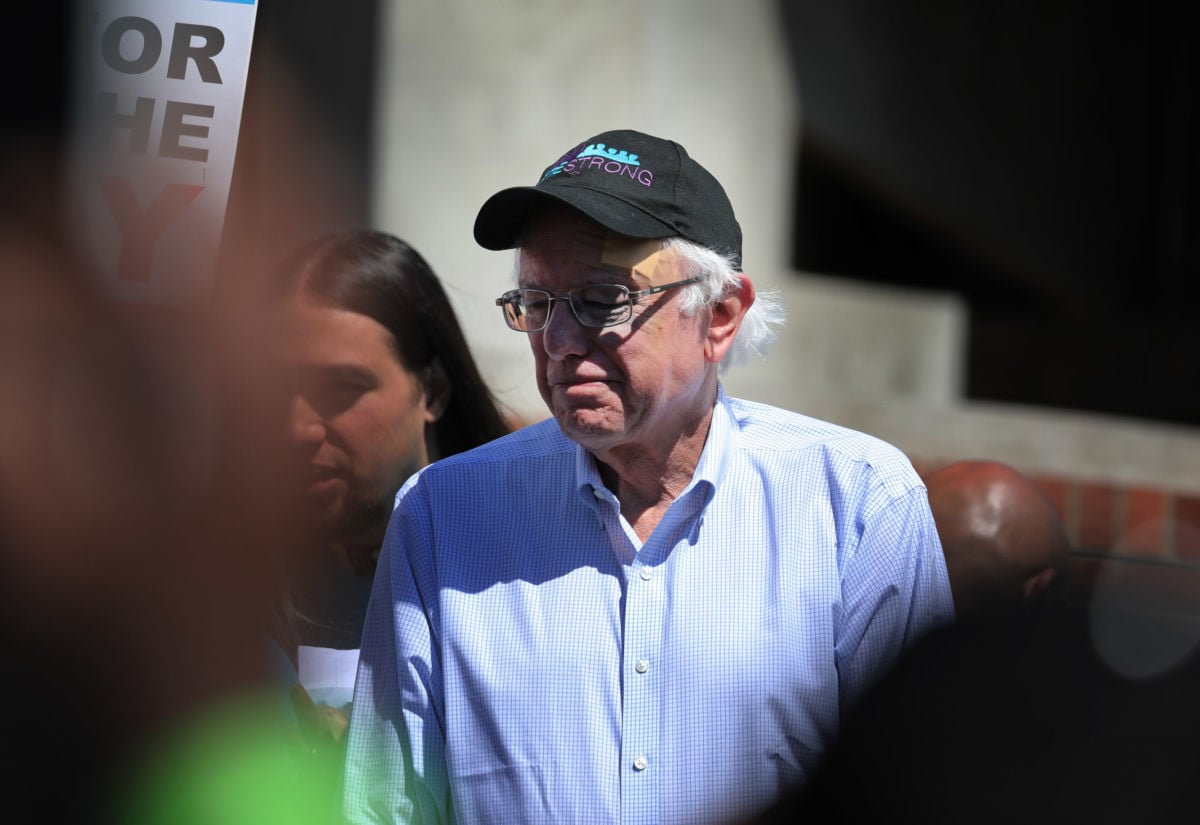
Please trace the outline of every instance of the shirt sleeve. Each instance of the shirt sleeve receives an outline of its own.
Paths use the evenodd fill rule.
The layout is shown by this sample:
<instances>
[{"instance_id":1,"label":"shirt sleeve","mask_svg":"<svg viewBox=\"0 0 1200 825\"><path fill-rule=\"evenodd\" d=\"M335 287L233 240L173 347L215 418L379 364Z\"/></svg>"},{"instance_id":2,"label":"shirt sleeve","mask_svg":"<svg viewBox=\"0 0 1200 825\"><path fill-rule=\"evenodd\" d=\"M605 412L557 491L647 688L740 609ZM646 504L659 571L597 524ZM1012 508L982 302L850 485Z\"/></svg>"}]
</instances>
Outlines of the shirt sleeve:
<instances>
[{"instance_id":1,"label":"shirt sleeve","mask_svg":"<svg viewBox=\"0 0 1200 825\"><path fill-rule=\"evenodd\" d=\"M944 557L924 488L917 486L873 512L865 512L857 545L847 556L842 573L842 599L835 654L839 677L839 701L843 714L912 643L935 627L953 621L954 609Z\"/></svg>"},{"instance_id":2,"label":"shirt sleeve","mask_svg":"<svg viewBox=\"0 0 1200 825\"><path fill-rule=\"evenodd\" d=\"M344 810L348 823L419 823L423 825L454 823L446 765L445 724L441 665L430 606L436 605L436 584L429 553L432 542L431 517L420 490L404 495L403 489L385 538L367 611L354 693L347 747Z\"/></svg>"}]
</instances>

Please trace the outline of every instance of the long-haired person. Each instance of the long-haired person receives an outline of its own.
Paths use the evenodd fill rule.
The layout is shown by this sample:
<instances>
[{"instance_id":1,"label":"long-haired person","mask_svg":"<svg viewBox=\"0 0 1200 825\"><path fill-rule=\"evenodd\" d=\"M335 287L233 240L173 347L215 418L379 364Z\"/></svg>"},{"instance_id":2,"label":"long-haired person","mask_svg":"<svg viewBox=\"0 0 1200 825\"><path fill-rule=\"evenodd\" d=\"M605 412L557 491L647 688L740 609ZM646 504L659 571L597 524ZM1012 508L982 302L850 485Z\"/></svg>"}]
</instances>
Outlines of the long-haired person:
<instances>
[{"instance_id":1,"label":"long-haired person","mask_svg":"<svg viewBox=\"0 0 1200 825\"><path fill-rule=\"evenodd\" d=\"M280 268L272 284L281 314L279 358L291 382L286 417L287 435L296 460L297 491L311 520L312 546L297 549L281 613L280 638L315 703L343 712L349 701L358 644L376 560L398 489L409 476L430 462L473 448L510 431L507 421L479 371L443 286L425 259L405 241L379 230L355 230L319 238L296 252Z\"/></svg>"}]
</instances>

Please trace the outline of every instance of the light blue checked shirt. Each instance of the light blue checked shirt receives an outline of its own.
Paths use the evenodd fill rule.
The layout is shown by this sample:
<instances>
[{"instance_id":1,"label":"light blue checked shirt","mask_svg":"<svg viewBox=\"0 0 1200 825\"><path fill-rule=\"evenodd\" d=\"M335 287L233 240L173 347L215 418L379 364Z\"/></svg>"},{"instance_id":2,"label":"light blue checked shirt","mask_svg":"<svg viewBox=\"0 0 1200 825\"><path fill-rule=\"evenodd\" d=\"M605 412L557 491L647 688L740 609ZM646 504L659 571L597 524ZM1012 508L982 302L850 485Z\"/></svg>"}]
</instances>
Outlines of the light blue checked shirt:
<instances>
[{"instance_id":1,"label":"light blue checked shirt","mask_svg":"<svg viewBox=\"0 0 1200 825\"><path fill-rule=\"evenodd\" d=\"M386 537L366 620L347 753L346 810L351 822L490 823L720 823L753 813L812 772L847 706L908 643L954 614L945 565L923 485L903 453L878 439L794 413L727 397L721 390L695 476L643 545L625 520L590 457L550 420L425 468L403 487Z\"/></svg>"}]
</instances>

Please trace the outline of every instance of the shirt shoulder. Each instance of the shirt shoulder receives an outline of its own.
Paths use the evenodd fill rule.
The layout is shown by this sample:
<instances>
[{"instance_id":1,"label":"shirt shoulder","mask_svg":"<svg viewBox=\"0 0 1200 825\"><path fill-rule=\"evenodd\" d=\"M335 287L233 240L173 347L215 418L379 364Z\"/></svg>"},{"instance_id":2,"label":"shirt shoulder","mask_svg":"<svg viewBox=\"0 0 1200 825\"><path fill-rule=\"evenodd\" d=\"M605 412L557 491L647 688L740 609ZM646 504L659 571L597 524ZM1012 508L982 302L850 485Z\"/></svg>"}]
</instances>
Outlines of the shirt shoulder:
<instances>
[{"instance_id":1,"label":"shirt shoulder","mask_svg":"<svg viewBox=\"0 0 1200 825\"><path fill-rule=\"evenodd\" d=\"M856 479L857 483L879 488L891 498L898 498L924 485L907 456L897 447L878 437L841 425L770 405L736 398L728 398L728 409L736 427L738 450L763 461L817 463L832 481Z\"/></svg>"},{"instance_id":2,"label":"shirt shoulder","mask_svg":"<svg viewBox=\"0 0 1200 825\"><path fill-rule=\"evenodd\" d=\"M422 487L429 489L461 488L468 485L489 487L495 492L511 489L521 480L554 477L574 466L576 445L565 437L554 419L546 419L466 451L434 462L424 467L411 477L397 495L397 503L413 488Z\"/></svg>"}]
</instances>

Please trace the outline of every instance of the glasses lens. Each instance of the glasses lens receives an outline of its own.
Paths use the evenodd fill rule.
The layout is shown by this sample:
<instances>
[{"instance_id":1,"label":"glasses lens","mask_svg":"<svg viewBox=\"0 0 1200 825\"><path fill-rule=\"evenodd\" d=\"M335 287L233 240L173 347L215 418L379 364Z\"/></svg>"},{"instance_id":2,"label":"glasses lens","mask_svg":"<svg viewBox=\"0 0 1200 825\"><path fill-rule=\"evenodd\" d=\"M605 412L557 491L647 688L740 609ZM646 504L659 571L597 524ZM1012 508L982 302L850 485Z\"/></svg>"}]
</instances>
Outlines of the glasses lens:
<instances>
[{"instance_id":1,"label":"glasses lens","mask_svg":"<svg viewBox=\"0 0 1200 825\"><path fill-rule=\"evenodd\" d=\"M526 325L523 306L518 296L514 293L509 293L504 296L500 302L505 319L509 327L515 330L522 331L525 329Z\"/></svg>"},{"instance_id":2,"label":"glasses lens","mask_svg":"<svg viewBox=\"0 0 1200 825\"><path fill-rule=\"evenodd\" d=\"M544 327L549 313L552 297L550 293L541 290L531 289L522 289L515 292L514 299L506 305L506 316L512 328L521 331L535 331Z\"/></svg>"},{"instance_id":3,"label":"glasses lens","mask_svg":"<svg viewBox=\"0 0 1200 825\"><path fill-rule=\"evenodd\" d=\"M574 312L582 324L592 327L604 327L617 325L630 319L632 306L628 289L620 285L596 284L590 286L578 288L570 292L570 299Z\"/></svg>"}]
</instances>

